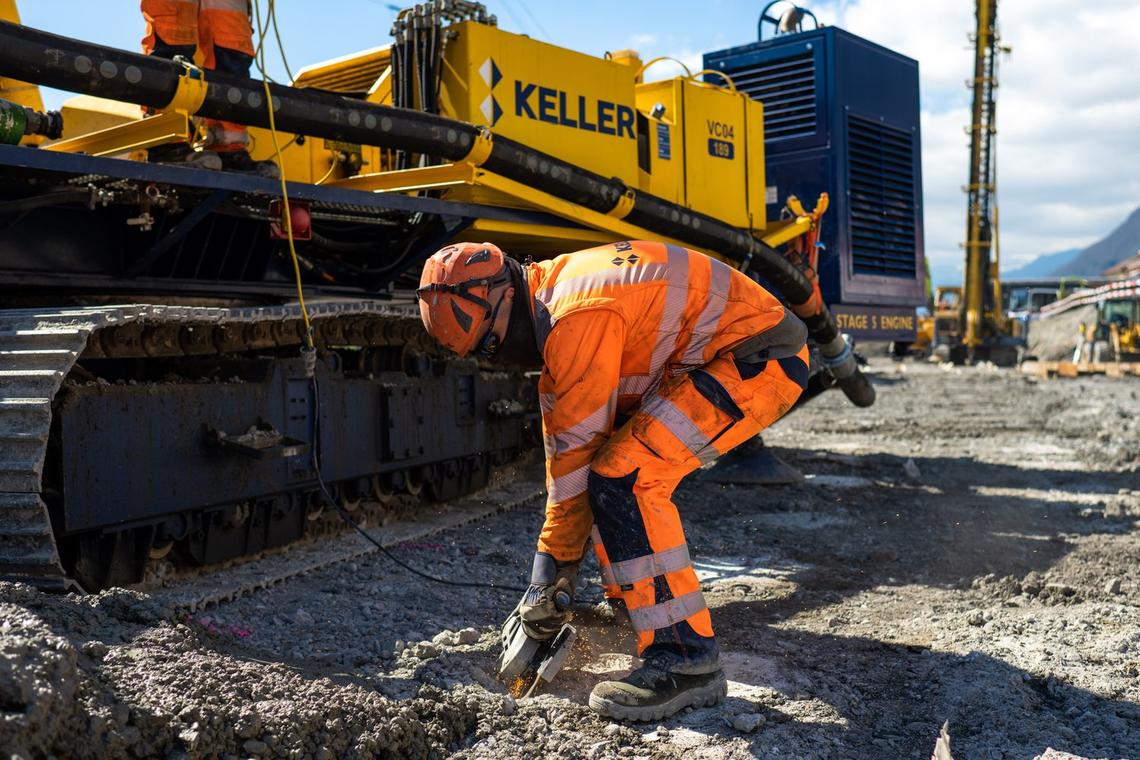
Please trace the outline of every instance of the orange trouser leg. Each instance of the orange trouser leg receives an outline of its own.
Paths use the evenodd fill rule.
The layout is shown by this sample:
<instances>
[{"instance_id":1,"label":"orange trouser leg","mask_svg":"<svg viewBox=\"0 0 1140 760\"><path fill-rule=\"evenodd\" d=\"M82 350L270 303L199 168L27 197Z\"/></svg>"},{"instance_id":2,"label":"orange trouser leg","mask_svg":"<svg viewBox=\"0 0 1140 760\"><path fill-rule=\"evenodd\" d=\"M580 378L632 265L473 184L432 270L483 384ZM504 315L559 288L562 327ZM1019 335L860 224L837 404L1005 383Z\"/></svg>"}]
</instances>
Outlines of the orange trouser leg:
<instances>
[{"instance_id":1,"label":"orange trouser leg","mask_svg":"<svg viewBox=\"0 0 1140 760\"><path fill-rule=\"evenodd\" d=\"M676 671L703 672L716 667L718 652L710 616L690 561L679 514L670 497L681 480L699 466L752 437L789 410L807 383L807 347L797 357L739 368L731 355L720 356L701 369L668 380L653 396L645 399L640 410L602 446L591 465L588 489L597 529L612 578L625 602L636 633L639 656L665 653Z\"/></svg>"},{"instance_id":2,"label":"orange trouser leg","mask_svg":"<svg viewBox=\"0 0 1140 760\"><path fill-rule=\"evenodd\" d=\"M199 43L202 54L204 68L244 77L248 76L254 53L248 0L199 0L200 6L198 25L201 31ZM203 119L202 124L206 132L206 148L218 152L232 152L248 149L248 131L244 125L216 119Z\"/></svg>"},{"instance_id":3,"label":"orange trouser leg","mask_svg":"<svg viewBox=\"0 0 1140 760\"><path fill-rule=\"evenodd\" d=\"M147 26L143 44L144 53L172 59L176 54L198 59L203 68L244 77L248 75L254 52L248 0L141 0L141 7ZM216 119L201 119L200 124L206 131L205 147L218 152L241 151L248 146L248 134L245 125Z\"/></svg>"}]
</instances>

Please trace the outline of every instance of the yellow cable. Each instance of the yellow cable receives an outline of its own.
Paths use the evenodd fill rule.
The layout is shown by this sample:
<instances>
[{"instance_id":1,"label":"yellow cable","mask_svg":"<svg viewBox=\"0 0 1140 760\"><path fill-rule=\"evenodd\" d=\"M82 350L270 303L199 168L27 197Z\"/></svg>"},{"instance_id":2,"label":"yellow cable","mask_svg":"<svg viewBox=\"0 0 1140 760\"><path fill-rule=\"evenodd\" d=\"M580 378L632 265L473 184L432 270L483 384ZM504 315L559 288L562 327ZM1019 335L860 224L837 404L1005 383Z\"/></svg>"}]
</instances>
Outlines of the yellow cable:
<instances>
[{"instance_id":1,"label":"yellow cable","mask_svg":"<svg viewBox=\"0 0 1140 760\"><path fill-rule=\"evenodd\" d=\"M261 23L260 0L256 0L253 4L260 36L258 48L257 65L262 77L268 112L269 126L279 172L283 206L283 221L294 271L299 306L305 328L305 339L306 347L311 350L314 346L311 323L304 297L300 265L295 245L287 187L283 169L283 161L276 127L272 96L265 68L264 55L264 43L269 24L263 29ZM271 0L268 13L275 13Z\"/></svg>"},{"instance_id":2,"label":"yellow cable","mask_svg":"<svg viewBox=\"0 0 1140 760\"><path fill-rule=\"evenodd\" d=\"M329 179L342 160L341 156L342 154L338 152L334 156L329 169L320 179L316 181L315 185L321 185Z\"/></svg>"}]
</instances>

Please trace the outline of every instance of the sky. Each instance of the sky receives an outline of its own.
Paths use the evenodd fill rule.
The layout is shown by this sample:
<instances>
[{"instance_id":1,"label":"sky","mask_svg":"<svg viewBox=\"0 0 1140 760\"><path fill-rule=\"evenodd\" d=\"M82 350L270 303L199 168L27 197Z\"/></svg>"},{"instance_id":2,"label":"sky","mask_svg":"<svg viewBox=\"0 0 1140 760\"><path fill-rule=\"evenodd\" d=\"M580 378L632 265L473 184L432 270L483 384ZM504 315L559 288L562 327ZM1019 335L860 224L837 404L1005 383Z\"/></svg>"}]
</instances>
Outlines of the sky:
<instances>
[{"instance_id":1,"label":"sky","mask_svg":"<svg viewBox=\"0 0 1140 760\"><path fill-rule=\"evenodd\" d=\"M998 20L1003 43L1013 48L999 68L997 154L1002 268L1015 268L1038 255L1088 245L1106 235L1140 203L1140 1L1104 0L1087 4L1058 0L1001 0ZM961 280L966 205L962 189L967 176L970 93L965 83L972 74L973 3L966 0L825 0L804 3L826 24L839 26L920 61L926 252L938 285ZM587 53L636 48L644 59L669 55L699 68L702 53L754 41L760 3L726 0L694 2L587 0L490 0L487 5L503 28ZM388 42L395 11L385 0L277 0L281 30L292 69ZM18 0L24 24L104 44L137 50L143 29L136 0ZM66 94L44 93L48 107L58 107ZM675 73L667 63L652 69L655 76ZM283 66L274 60L269 73L283 80Z\"/></svg>"}]
</instances>

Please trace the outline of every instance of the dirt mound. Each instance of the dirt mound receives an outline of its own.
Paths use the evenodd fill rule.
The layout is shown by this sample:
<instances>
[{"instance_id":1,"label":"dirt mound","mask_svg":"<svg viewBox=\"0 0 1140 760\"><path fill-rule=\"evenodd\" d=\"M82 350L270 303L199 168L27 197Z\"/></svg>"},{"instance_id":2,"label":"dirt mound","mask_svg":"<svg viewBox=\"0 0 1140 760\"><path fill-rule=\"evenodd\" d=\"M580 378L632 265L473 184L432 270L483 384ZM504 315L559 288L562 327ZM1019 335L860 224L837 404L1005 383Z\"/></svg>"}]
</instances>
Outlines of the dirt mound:
<instances>
[{"instance_id":1,"label":"dirt mound","mask_svg":"<svg viewBox=\"0 0 1140 760\"><path fill-rule=\"evenodd\" d=\"M419 684L412 698L399 701L382 696L365 679L313 673L227 651L227 643L207 628L191 622L159 621L147 613L149 598L117 592L84 599L45 596L23 585L0 584L0 721L0 750L18 757L221 757L230 755L288 757L442 757L473 731L478 721L508 708L502 699L488 700L468 686L447 691Z\"/></svg>"},{"instance_id":2,"label":"dirt mound","mask_svg":"<svg viewBox=\"0 0 1140 760\"><path fill-rule=\"evenodd\" d=\"M1096 323L1096 305L1091 305L1073 309L1054 316L1041 318L1030 322L1027 337L1029 355L1043 361L1071 360L1079 340L1079 327L1081 323L1087 325Z\"/></svg>"}]
</instances>

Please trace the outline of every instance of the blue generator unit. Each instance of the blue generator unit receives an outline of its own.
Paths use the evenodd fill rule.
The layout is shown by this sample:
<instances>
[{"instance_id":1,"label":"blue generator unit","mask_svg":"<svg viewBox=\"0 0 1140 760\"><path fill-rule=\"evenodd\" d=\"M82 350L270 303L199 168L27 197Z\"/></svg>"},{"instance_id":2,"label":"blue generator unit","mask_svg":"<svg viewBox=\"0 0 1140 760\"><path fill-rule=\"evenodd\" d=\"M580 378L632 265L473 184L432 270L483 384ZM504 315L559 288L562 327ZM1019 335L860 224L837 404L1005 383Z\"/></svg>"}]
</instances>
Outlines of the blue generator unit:
<instances>
[{"instance_id":1,"label":"blue generator unit","mask_svg":"<svg viewBox=\"0 0 1140 760\"><path fill-rule=\"evenodd\" d=\"M705 54L703 67L729 75L738 89L763 103L766 162L766 195L768 219L778 219L788 196L795 195L810 208L821 191L829 192L831 206L822 221L819 273L822 293L841 330L858 338L906 342L915 339L915 307L925 303L918 62L835 27L778 34L759 42Z\"/></svg>"}]
</instances>

